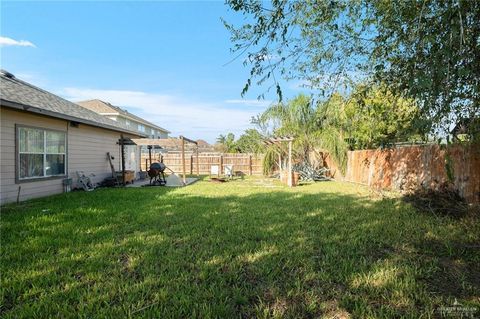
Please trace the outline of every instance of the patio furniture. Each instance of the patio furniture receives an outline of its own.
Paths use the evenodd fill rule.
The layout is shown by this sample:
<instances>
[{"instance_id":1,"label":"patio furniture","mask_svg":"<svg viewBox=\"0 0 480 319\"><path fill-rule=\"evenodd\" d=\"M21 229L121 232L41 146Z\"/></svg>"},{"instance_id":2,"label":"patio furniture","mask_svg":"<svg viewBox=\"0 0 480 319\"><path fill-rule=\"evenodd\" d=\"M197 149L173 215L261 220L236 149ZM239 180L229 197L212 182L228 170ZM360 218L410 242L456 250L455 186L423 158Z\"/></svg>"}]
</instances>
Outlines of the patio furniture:
<instances>
[{"instance_id":1,"label":"patio furniture","mask_svg":"<svg viewBox=\"0 0 480 319\"><path fill-rule=\"evenodd\" d=\"M229 164L228 164L224 166L224 173L225 177L230 178L228 179L232 179L234 175L233 165Z\"/></svg>"}]
</instances>

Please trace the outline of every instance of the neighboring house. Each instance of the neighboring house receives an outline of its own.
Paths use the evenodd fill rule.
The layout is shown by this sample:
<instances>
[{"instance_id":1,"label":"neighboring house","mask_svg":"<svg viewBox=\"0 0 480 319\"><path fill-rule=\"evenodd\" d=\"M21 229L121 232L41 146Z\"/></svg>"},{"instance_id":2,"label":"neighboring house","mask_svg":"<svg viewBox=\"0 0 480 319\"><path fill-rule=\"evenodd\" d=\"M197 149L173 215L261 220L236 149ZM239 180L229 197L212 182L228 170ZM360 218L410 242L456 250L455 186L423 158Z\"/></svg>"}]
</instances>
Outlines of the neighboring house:
<instances>
[{"instance_id":1,"label":"neighboring house","mask_svg":"<svg viewBox=\"0 0 480 319\"><path fill-rule=\"evenodd\" d=\"M86 108L110 119L115 121L121 125L138 132L146 135L147 137L152 139L167 138L170 131L145 120L129 112L111 104L97 99L92 100L82 101L76 103Z\"/></svg>"},{"instance_id":2,"label":"neighboring house","mask_svg":"<svg viewBox=\"0 0 480 319\"><path fill-rule=\"evenodd\" d=\"M19 200L23 200L60 193L64 191L64 180L71 177L75 188L77 178L76 171L83 171L87 176L94 174L91 178L95 184L112 174L106 153L110 152L115 158L114 163L116 170L120 170L120 147L118 143L121 136L128 138L146 138L146 134L127 127L67 100L18 79L6 71L0 71L0 99L1 133L0 144L1 154L0 177L1 175L0 204L16 201L18 196Z\"/></svg>"},{"instance_id":3,"label":"neighboring house","mask_svg":"<svg viewBox=\"0 0 480 319\"><path fill-rule=\"evenodd\" d=\"M215 152L214 146L210 144L204 140L200 139L198 139L197 142L198 147L198 151L201 153L210 153Z\"/></svg>"},{"instance_id":4,"label":"neighboring house","mask_svg":"<svg viewBox=\"0 0 480 319\"><path fill-rule=\"evenodd\" d=\"M168 138L169 131L163 128L145 120L119 107L97 99L77 102L78 105L95 112L107 118L116 122L120 125L134 131L136 131L140 134L144 134L151 139L161 139ZM137 173L141 157L141 153L147 154L149 149L145 146L128 145L130 146L126 146L126 159L125 166L127 170L133 170Z\"/></svg>"}]
</instances>

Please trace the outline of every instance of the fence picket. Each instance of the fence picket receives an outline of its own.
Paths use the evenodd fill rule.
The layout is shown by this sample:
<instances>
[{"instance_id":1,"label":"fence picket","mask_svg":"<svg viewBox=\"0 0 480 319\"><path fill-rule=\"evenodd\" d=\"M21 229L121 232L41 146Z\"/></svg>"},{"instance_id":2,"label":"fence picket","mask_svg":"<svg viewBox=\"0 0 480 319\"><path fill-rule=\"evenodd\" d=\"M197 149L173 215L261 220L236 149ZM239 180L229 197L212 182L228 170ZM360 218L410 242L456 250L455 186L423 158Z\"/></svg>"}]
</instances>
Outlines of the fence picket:
<instances>
[{"instance_id":1,"label":"fence picket","mask_svg":"<svg viewBox=\"0 0 480 319\"><path fill-rule=\"evenodd\" d=\"M212 165L218 165L222 172L223 172L225 165L233 165L234 171L247 175L262 175L262 165L263 155L226 153L222 154L216 153L200 153L198 156L198 164L196 157L193 153L186 153L185 159L187 168L187 173L193 174L194 170L198 168L199 174L210 174L210 169ZM164 164L178 174L182 172L182 162L180 153L167 153L163 155ZM148 159L148 154L142 154L141 159L141 166L142 170L148 170L146 159ZM160 153L156 154L152 154L152 162L160 162Z\"/></svg>"}]
</instances>

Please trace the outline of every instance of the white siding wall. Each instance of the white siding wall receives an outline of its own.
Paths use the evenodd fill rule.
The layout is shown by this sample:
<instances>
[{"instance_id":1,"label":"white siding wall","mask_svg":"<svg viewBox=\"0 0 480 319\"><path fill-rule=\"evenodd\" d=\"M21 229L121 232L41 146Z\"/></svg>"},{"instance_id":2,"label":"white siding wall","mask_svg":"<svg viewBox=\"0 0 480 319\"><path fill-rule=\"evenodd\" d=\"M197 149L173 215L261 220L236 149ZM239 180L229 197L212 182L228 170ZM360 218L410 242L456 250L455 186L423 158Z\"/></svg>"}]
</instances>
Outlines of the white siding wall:
<instances>
[{"instance_id":1,"label":"white siding wall","mask_svg":"<svg viewBox=\"0 0 480 319\"><path fill-rule=\"evenodd\" d=\"M83 171L87 176L93 173L95 176L91 178L94 183L101 182L106 176L111 176L111 171L106 153L110 152L115 158L113 162L115 169L119 171L121 158L119 145L116 144L121 133L81 124L78 128L70 127L67 121L32 114L1 107L1 130L0 147L1 151L0 174L1 179L0 190L0 204L16 201L19 186L21 185L20 200L26 200L32 198L46 196L63 192L62 179L40 180L15 184L15 163L16 159L15 148L15 124L25 125L49 129L63 130L67 132L67 168L69 177L75 182L77 180L76 171ZM123 137L136 137L127 134Z\"/></svg>"}]
</instances>

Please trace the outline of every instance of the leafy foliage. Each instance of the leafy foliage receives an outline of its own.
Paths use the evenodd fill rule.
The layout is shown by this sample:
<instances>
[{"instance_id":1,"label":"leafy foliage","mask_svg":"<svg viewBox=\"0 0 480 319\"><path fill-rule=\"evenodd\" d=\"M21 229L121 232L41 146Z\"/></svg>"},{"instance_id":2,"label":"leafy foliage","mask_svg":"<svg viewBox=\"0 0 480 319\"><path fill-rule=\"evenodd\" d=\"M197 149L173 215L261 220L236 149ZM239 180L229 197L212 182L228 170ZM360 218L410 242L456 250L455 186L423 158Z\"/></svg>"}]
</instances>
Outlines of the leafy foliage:
<instances>
[{"instance_id":1,"label":"leafy foliage","mask_svg":"<svg viewBox=\"0 0 480 319\"><path fill-rule=\"evenodd\" d=\"M320 94L329 96L341 88L346 92L353 89L358 82L372 81L378 85L386 84L393 93L417 101L419 121L413 122L422 133L448 133L452 125L462 119L480 117L480 2L467 0L450 1L436 0L413 0L395 1L373 0L339 1L298 1L276 0L268 4L253 0L226 0L231 8L248 16L243 26L235 26L224 22L230 32L234 50L238 55L247 54L246 64L251 65L251 72L242 93L246 92L255 80L255 84L272 83L269 88L275 88L281 102L282 94L275 73L287 79L299 79L307 86L318 89Z\"/></svg>"},{"instance_id":2,"label":"leafy foliage","mask_svg":"<svg viewBox=\"0 0 480 319\"><path fill-rule=\"evenodd\" d=\"M238 149L235 142L235 136L233 133L229 133L226 135L220 135L217 139L215 147L216 150L225 153L237 153Z\"/></svg>"},{"instance_id":3,"label":"leafy foliage","mask_svg":"<svg viewBox=\"0 0 480 319\"><path fill-rule=\"evenodd\" d=\"M297 155L306 159L310 150L312 150L317 138L315 134L317 130L315 109L310 98L305 95L301 94L285 103L280 103L274 104L265 110L260 116L262 123L271 123L271 134L279 136L295 136L294 145L294 151Z\"/></svg>"},{"instance_id":4,"label":"leafy foliage","mask_svg":"<svg viewBox=\"0 0 480 319\"><path fill-rule=\"evenodd\" d=\"M215 149L220 152L227 153L247 153L258 154L263 153L264 149L263 142L264 137L255 129L247 129L240 137L238 140L235 140L235 136L233 133L229 133L226 135L221 135L217 138L217 142L215 146Z\"/></svg>"},{"instance_id":5,"label":"leafy foliage","mask_svg":"<svg viewBox=\"0 0 480 319\"><path fill-rule=\"evenodd\" d=\"M233 134L221 135L217 140L223 152L265 153L264 163L264 174L268 176L277 165L284 167L286 163L278 163L278 154L285 158L288 151L286 145L274 145L267 147L262 143L266 136L294 136L293 149L294 159L299 162L309 162L312 151L319 150L328 152L337 163L342 171L346 168L347 150L368 148L385 147L400 142L423 138L418 132L414 123L418 118L419 108L413 100L406 99L394 94L384 86L372 86L360 85L349 95L345 97L340 94L336 93L325 101L316 103L308 96L301 94L290 100L271 105L265 111L254 118L252 122L262 130L264 134L254 129L247 130L236 142Z\"/></svg>"},{"instance_id":6,"label":"leafy foliage","mask_svg":"<svg viewBox=\"0 0 480 319\"><path fill-rule=\"evenodd\" d=\"M264 138L256 129L247 129L240 137L236 142L236 147L240 153L246 153L259 154L263 152L264 148L263 142Z\"/></svg>"},{"instance_id":7,"label":"leafy foliage","mask_svg":"<svg viewBox=\"0 0 480 319\"><path fill-rule=\"evenodd\" d=\"M385 87L371 87L359 86L352 95L349 100L345 102L345 109L347 121L345 127L347 134L347 138L351 148L356 149L383 147L388 146L400 141L408 141L425 139L426 137L419 134L419 130L417 125L419 109L416 103L412 100L406 99L395 95Z\"/></svg>"},{"instance_id":8,"label":"leafy foliage","mask_svg":"<svg viewBox=\"0 0 480 319\"><path fill-rule=\"evenodd\" d=\"M397 142L421 138L412 123L417 119L418 107L413 101L395 95L384 87L374 87L358 86L353 93L346 97L336 93L324 102L313 104L311 99L304 95L300 95L295 98L284 103L274 104L258 117L263 124L270 123L271 135L290 135L295 136L294 147L294 154L299 161L309 161L309 153L316 149L327 151L338 164L341 169L345 169L347 157L346 153L348 149L374 148L391 145ZM286 153L286 149L276 147L276 152ZM267 161L265 165L273 164Z\"/></svg>"}]
</instances>

